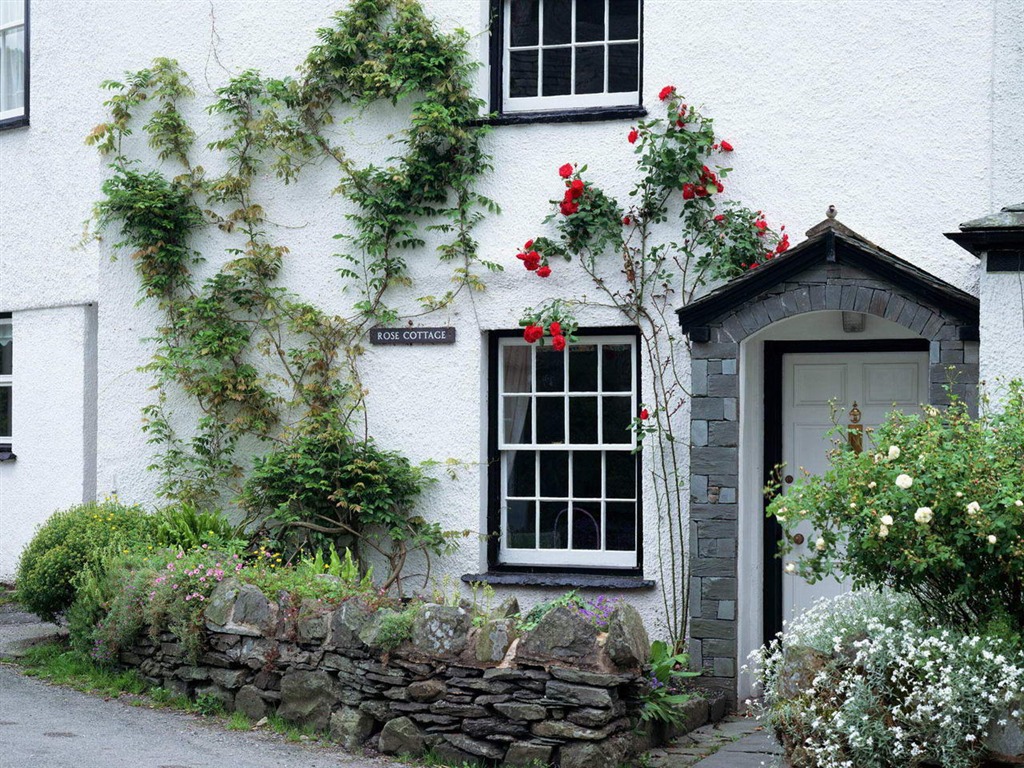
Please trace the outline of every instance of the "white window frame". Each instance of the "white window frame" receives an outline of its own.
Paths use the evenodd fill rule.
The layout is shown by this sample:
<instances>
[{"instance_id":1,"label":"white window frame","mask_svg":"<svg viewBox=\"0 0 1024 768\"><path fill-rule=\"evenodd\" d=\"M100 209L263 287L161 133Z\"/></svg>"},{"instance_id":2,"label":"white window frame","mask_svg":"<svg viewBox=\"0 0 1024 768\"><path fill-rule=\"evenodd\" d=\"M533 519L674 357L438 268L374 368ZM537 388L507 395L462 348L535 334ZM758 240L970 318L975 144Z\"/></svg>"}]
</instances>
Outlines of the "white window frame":
<instances>
[{"instance_id":1,"label":"white window frame","mask_svg":"<svg viewBox=\"0 0 1024 768\"><path fill-rule=\"evenodd\" d=\"M25 61L24 66L25 73L23 86L23 105L18 108L0 111L0 123L26 117L27 113L29 83L28 79L29 63L28 59L29 55L28 0L21 0L22 14L20 20L10 22L0 25L0 38L8 31L22 28L23 32Z\"/></svg>"},{"instance_id":2,"label":"white window frame","mask_svg":"<svg viewBox=\"0 0 1024 768\"><path fill-rule=\"evenodd\" d=\"M637 568L640 543L640 492L638 475L633 498L609 496L604 460L602 460L602 490L600 499L579 499L589 504L599 502L601 506L601 549L572 550L573 523L571 510L573 506L573 471L568 475L568 549L540 548L540 503L546 501L565 501L564 497L545 497L540 494L540 476L542 456L545 452L570 452L588 451L619 451L633 455L638 463L636 435L631 432L629 442L601 443L603 426L603 396L629 394L632 415L638 412L637 380L638 340L635 335L588 335L580 338L579 344L629 344L632 355L631 391L602 391L602 355L598 353L598 391L568 391L568 366L569 346L564 353L566 390L560 393L537 393L536 354L531 355L531 386L529 392L505 394L505 349L514 346L534 347L519 337L498 338L497 427L497 444L500 460L500 532L499 561L504 565L561 566L570 567ZM537 443L537 408L530 407L532 443L510 443L506 441L504 422L506 396L530 396L535 404L537 397L562 397L566 405L564 409L564 434L569 440L569 397L596 396L598 404L597 419L598 443ZM531 548L509 548L508 543L508 480L511 454L520 451L535 452L534 497L513 497L513 499L532 500L535 504L536 547ZM606 550L607 502L626 502L634 504L635 514L634 527L635 537L633 550Z\"/></svg>"},{"instance_id":3,"label":"white window frame","mask_svg":"<svg viewBox=\"0 0 1024 768\"><path fill-rule=\"evenodd\" d=\"M576 9L578 0L573 0L572 5L570 43L546 46L543 42L544 24L544 0L538 0L538 41L536 46L520 46L516 50L538 50L538 96L511 98L511 0L501 0L503 18L502 65L502 111L506 113L531 112L554 110L634 106L639 104L639 76L642 52L642 0L637 0L638 9L637 38L608 40L609 4L605 1L605 40L576 43ZM542 87L544 50L582 48L599 46L605 49L605 77L603 93L571 94L548 96L539 95ZM638 67L637 91L607 93L609 72L607 48L609 44L624 44L637 43ZM575 56L571 56L570 86L575 90Z\"/></svg>"},{"instance_id":4,"label":"white window frame","mask_svg":"<svg viewBox=\"0 0 1024 768\"><path fill-rule=\"evenodd\" d=\"M14 371L12 362L12 369L11 374L0 374L0 387L10 388L12 396L13 394L13 385ZM12 339L10 343L13 345L13 323L11 318L0 318L0 326L6 326L10 328L12 332ZM0 434L0 444L8 444L12 443L13 435L6 435ZM13 405L12 407L11 431L13 434Z\"/></svg>"}]
</instances>

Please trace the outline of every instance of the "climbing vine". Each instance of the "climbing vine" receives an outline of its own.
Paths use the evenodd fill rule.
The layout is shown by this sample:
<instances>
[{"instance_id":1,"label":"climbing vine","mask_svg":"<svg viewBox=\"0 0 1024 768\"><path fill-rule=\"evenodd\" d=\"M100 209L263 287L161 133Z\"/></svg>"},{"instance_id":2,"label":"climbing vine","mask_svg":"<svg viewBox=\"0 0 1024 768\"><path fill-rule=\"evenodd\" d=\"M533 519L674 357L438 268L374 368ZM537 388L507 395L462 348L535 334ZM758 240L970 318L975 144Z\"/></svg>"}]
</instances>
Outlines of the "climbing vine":
<instances>
[{"instance_id":1,"label":"climbing vine","mask_svg":"<svg viewBox=\"0 0 1024 768\"><path fill-rule=\"evenodd\" d=\"M595 285L600 299L559 296L536 308L526 309L520 322L526 342L552 345L558 351L575 340L578 310L588 305L615 309L626 323L639 329L645 376L649 374L652 402L642 405L631 426L644 450L644 467L653 490L657 524L659 580L670 639L678 653L685 645L689 601L684 463L688 434L679 434L678 417L690 394L675 360L681 340L674 335L674 308L693 299L698 288L714 279L728 279L757 268L789 249L788 235L771 231L762 213L721 198L730 167L710 167L713 158L734 152L730 142L715 137L712 119L684 102L673 86L666 86L659 95L667 116L643 122L629 131L625 141L635 149L637 175L627 203L621 203L590 180L588 166L567 163L558 168L562 196L551 200L552 211L543 223L553 227L554 234L529 239L516 255L529 274L557 282L560 261L575 262Z\"/></svg>"},{"instance_id":2,"label":"climbing vine","mask_svg":"<svg viewBox=\"0 0 1024 768\"><path fill-rule=\"evenodd\" d=\"M156 351L146 368L155 375L157 398L144 412L148 440L159 446L160 494L172 500L219 506L235 500L293 551L331 539L383 553L393 569L386 583L395 583L409 551L440 552L449 546L451 535L410 512L427 479L397 455L381 451L369 437L357 362L369 327L399 320L399 312L387 302L390 288L410 286L408 255L426 245L428 232L441 233L438 259L452 267L452 288L443 295L421 298L424 313L448 306L462 290L484 288L481 271L501 268L480 258L472 228L497 205L475 191L475 181L491 167L481 143L485 130L474 124L482 105L470 92L465 32L441 33L416 0L356 0L324 29L294 78L265 78L256 70L246 70L217 90L207 111L223 124L222 134L203 149L224 172L211 176L196 159L196 133L187 120L185 104L196 96L187 75L173 59L157 58L150 67L107 82L109 118L86 138L111 160L97 214L100 227L115 225L122 235L115 247L130 250L144 299L156 301L165 319L154 335ZM333 164L339 176L336 192L355 205L336 238L344 244L338 272L360 291L349 316L331 316L277 284L287 253L254 190L256 179L270 172L285 184L297 183L306 165ZM376 101L411 102L411 121L386 163L359 166L328 128L337 121L354 121L365 107ZM193 269L204 257L196 246L213 226L229 238L226 264L201 282ZM183 435L169 404L172 387L182 389L199 405L199 421ZM130 155L131 135L139 126L162 165L148 168ZM334 449L334 463L318 462L326 448ZM262 452L252 468L244 456ZM357 493L345 484L358 476Z\"/></svg>"}]
</instances>

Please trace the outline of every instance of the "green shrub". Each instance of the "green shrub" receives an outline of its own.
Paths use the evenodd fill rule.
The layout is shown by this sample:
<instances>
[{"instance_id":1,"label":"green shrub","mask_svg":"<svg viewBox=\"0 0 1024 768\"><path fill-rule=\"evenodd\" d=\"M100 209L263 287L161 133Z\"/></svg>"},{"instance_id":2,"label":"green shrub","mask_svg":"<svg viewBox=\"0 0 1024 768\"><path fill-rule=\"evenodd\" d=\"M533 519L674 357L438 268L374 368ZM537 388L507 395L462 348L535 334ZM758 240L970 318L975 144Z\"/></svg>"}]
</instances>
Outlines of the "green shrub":
<instances>
[{"instance_id":1,"label":"green shrub","mask_svg":"<svg viewBox=\"0 0 1024 768\"><path fill-rule=\"evenodd\" d=\"M139 507L122 505L114 500L80 505L56 513L42 525L21 555L16 576L17 601L29 610L48 620L53 620L71 605L75 597L75 576L97 560L107 549L126 547L150 540L153 534L153 519Z\"/></svg>"},{"instance_id":2,"label":"green shrub","mask_svg":"<svg viewBox=\"0 0 1024 768\"><path fill-rule=\"evenodd\" d=\"M415 606L400 612L385 614L380 620L376 640L376 645L388 652L395 649L407 640L411 639L417 610Z\"/></svg>"},{"instance_id":3,"label":"green shrub","mask_svg":"<svg viewBox=\"0 0 1024 768\"><path fill-rule=\"evenodd\" d=\"M181 503L158 510L155 515L155 542L162 546L187 550L197 549L204 545L219 551L241 551L249 544L239 526L234 525L218 510L201 511L196 505L186 502Z\"/></svg>"},{"instance_id":4,"label":"green shrub","mask_svg":"<svg viewBox=\"0 0 1024 768\"><path fill-rule=\"evenodd\" d=\"M790 566L812 581L838 572L852 578L855 586L886 585L915 597L933 619L962 628L1004 626L1018 633L1024 631L1024 465L1024 384L1012 383L1004 412L973 419L961 402L944 411L927 405L922 416L894 413L872 435L877 451L836 450L826 475L803 479L786 496L777 498L768 508L789 534L804 520L815 527L813 554Z\"/></svg>"}]
</instances>

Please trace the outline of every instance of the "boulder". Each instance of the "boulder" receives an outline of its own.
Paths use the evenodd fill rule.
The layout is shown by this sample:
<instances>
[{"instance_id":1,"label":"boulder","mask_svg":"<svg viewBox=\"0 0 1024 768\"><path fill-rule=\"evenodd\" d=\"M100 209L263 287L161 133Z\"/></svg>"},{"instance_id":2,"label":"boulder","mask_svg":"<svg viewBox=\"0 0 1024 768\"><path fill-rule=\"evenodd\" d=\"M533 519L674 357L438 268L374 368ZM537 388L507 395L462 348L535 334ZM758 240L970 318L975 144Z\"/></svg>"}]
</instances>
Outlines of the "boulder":
<instances>
[{"instance_id":1,"label":"boulder","mask_svg":"<svg viewBox=\"0 0 1024 768\"><path fill-rule=\"evenodd\" d=\"M636 669L647 663L650 656L650 641L640 615L634 607L625 603L620 603L613 611L609 619L607 638L605 644L605 649L616 666L623 668Z\"/></svg>"},{"instance_id":2,"label":"boulder","mask_svg":"<svg viewBox=\"0 0 1024 768\"><path fill-rule=\"evenodd\" d=\"M411 683L407 688L408 698L415 702L433 702L442 698L447 692L447 687L442 681L436 680L425 680Z\"/></svg>"},{"instance_id":3,"label":"boulder","mask_svg":"<svg viewBox=\"0 0 1024 768\"><path fill-rule=\"evenodd\" d=\"M442 741L433 747L432 751L437 760L445 766L458 766L461 768L477 768L486 764L481 758L463 751L455 747L446 741Z\"/></svg>"},{"instance_id":4,"label":"boulder","mask_svg":"<svg viewBox=\"0 0 1024 768\"><path fill-rule=\"evenodd\" d=\"M465 608L427 604L417 612L413 625L411 642L416 651L428 655L438 657L450 657L458 654L466 647L467 637L472 625L472 616Z\"/></svg>"},{"instance_id":5,"label":"boulder","mask_svg":"<svg viewBox=\"0 0 1024 768\"><path fill-rule=\"evenodd\" d=\"M546 765L550 764L553 749L552 745L535 742L517 742L510 745L504 759L504 765L520 768L533 768L538 765Z\"/></svg>"},{"instance_id":6,"label":"boulder","mask_svg":"<svg viewBox=\"0 0 1024 768\"><path fill-rule=\"evenodd\" d=\"M814 679L818 674L829 662L832 657L828 654L805 646L791 646L785 649L783 658L775 685L777 690L772 694L782 700L793 699L803 695L805 691L811 688Z\"/></svg>"},{"instance_id":7,"label":"boulder","mask_svg":"<svg viewBox=\"0 0 1024 768\"><path fill-rule=\"evenodd\" d=\"M257 721L264 717L268 714L268 709L266 704L258 689L252 685L245 685L236 694L234 703L236 711L240 712L252 720Z\"/></svg>"},{"instance_id":8,"label":"boulder","mask_svg":"<svg viewBox=\"0 0 1024 768\"><path fill-rule=\"evenodd\" d=\"M498 746L489 742L475 739L464 734L457 734L446 734L444 738L453 746L457 749L470 754L485 758L496 760L503 758L505 750Z\"/></svg>"},{"instance_id":9,"label":"boulder","mask_svg":"<svg viewBox=\"0 0 1024 768\"><path fill-rule=\"evenodd\" d=\"M375 722L373 717L358 708L343 706L331 715L329 728L331 736L344 747L351 750L357 748L372 734Z\"/></svg>"},{"instance_id":10,"label":"boulder","mask_svg":"<svg viewBox=\"0 0 1024 768\"><path fill-rule=\"evenodd\" d=\"M637 752L636 737L632 734L625 733L601 742L586 741L573 743L563 746L560 751L561 768L616 768L624 764L632 764L629 759Z\"/></svg>"},{"instance_id":11,"label":"boulder","mask_svg":"<svg viewBox=\"0 0 1024 768\"><path fill-rule=\"evenodd\" d=\"M348 600L334 610L331 619L327 646L343 650L362 648L363 644L359 635L372 618L372 612L355 600Z\"/></svg>"},{"instance_id":12,"label":"boulder","mask_svg":"<svg viewBox=\"0 0 1024 768\"><path fill-rule=\"evenodd\" d=\"M598 630L593 624L567 607L561 606L550 611L543 617L535 628L521 636L516 653L517 661L540 663L560 662L573 663L593 663L598 657L600 650L598 646Z\"/></svg>"},{"instance_id":13,"label":"boulder","mask_svg":"<svg viewBox=\"0 0 1024 768\"><path fill-rule=\"evenodd\" d=\"M476 660L483 663L492 662L496 663L503 660L517 633L514 619L506 618L487 620L475 635L475 656Z\"/></svg>"},{"instance_id":14,"label":"boulder","mask_svg":"<svg viewBox=\"0 0 1024 768\"><path fill-rule=\"evenodd\" d=\"M278 713L283 719L302 725L308 725L318 730L326 730L329 724L332 709L341 692L338 684L325 671L294 671L284 675L281 681L281 702L278 708Z\"/></svg>"},{"instance_id":15,"label":"boulder","mask_svg":"<svg viewBox=\"0 0 1024 768\"><path fill-rule=\"evenodd\" d=\"M331 614L330 609L317 600L306 598L301 602L297 623L297 638L300 643L315 644L324 641L328 633L331 622Z\"/></svg>"},{"instance_id":16,"label":"boulder","mask_svg":"<svg viewBox=\"0 0 1024 768\"><path fill-rule=\"evenodd\" d=\"M1014 718L1011 712L1024 710L1024 700L1018 700L1009 705L1003 705L997 711L988 727L988 736L982 740L982 745L991 757L1008 764L1015 765L1024 765L1024 715Z\"/></svg>"},{"instance_id":17,"label":"boulder","mask_svg":"<svg viewBox=\"0 0 1024 768\"><path fill-rule=\"evenodd\" d=\"M228 624L231 618L231 612L238 594L239 584L236 579L228 579L219 583L214 589L204 609L204 617L208 628L214 631L219 631Z\"/></svg>"},{"instance_id":18,"label":"boulder","mask_svg":"<svg viewBox=\"0 0 1024 768\"><path fill-rule=\"evenodd\" d=\"M388 754L418 756L424 752L425 744L423 734L415 723L409 717L399 717L388 721L385 725L380 734L378 749L381 753Z\"/></svg>"}]
</instances>

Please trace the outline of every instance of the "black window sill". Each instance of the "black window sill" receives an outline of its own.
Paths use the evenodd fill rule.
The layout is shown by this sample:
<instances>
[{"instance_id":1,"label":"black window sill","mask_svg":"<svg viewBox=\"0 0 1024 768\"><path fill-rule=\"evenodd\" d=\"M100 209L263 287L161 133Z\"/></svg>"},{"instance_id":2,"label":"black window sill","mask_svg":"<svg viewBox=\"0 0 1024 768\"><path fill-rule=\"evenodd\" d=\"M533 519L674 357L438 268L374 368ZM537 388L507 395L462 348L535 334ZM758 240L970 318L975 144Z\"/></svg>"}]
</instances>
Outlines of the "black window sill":
<instances>
[{"instance_id":1,"label":"black window sill","mask_svg":"<svg viewBox=\"0 0 1024 768\"><path fill-rule=\"evenodd\" d=\"M497 113L472 122L475 125L500 126L542 123L576 123L633 119L646 117L649 112L642 106L628 106L626 107L604 107L584 109L572 109L531 112Z\"/></svg>"},{"instance_id":2,"label":"black window sill","mask_svg":"<svg viewBox=\"0 0 1024 768\"><path fill-rule=\"evenodd\" d=\"M13 452L11 444L0 444L0 462L8 462L16 460L17 456Z\"/></svg>"},{"instance_id":3,"label":"black window sill","mask_svg":"<svg viewBox=\"0 0 1024 768\"><path fill-rule=\"evenodd\" d=\"M23 127L27 127L29 124L29 117L25 115L9 118L0 121L0 131L1 131Z\"/></svg>"},{"instance_id":4,"label":"black window sill","mask_svg":"<svg viewBox=\"0 0 1024 768\"><path fill-rule=\"evenodd\" d=\"M584 588L593 589L611 589L634 590L654 588L655 582L638 576L591 574L553 573L497 572L474 574L462 574L461 581L468 583L484 583L495 585Z\"/></svg>"}]
</instances>

